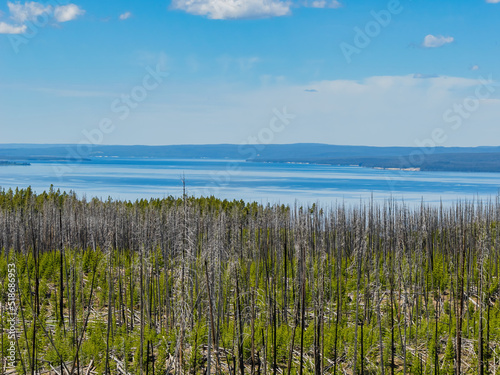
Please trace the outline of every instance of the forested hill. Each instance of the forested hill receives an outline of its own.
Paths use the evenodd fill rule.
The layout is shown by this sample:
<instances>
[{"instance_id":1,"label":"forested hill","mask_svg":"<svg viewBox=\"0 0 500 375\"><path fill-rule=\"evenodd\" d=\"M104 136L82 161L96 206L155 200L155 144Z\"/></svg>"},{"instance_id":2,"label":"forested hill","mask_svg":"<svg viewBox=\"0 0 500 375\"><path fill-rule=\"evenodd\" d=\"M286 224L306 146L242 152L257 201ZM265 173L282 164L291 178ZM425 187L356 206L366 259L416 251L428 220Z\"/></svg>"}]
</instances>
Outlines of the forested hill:
<instances>
[{"instance_id":1,"label":"forested hill","mask_svg":"<svg viewBox=\"0 0 500 375\"><path fill-rule=\"evenodd\" d=\"M229 159L262 162L286 162L343 165L357 165L365 167L394 168L409 168L440 171L473 171L500 172L500 147L438 147L432 148L396 147L347 146L322 144L298 143L299 144L241 145L232 144L202 145L133 146L85 145L56 145L0 144L0 160L29 162L39 160L50 160L91 161L96 158L136 158Z\"/></svg>"},{"instance_id":2,"label":"forested hill","mask_svg":"<svg viewBox=\"0 0 500 375\"><path fill-rule=\"evenodd\" d=\"M393 169L411 169L423 171L490 172L500 172L500 153L496 152L472 153L467 153L437 153L433 154L415 153L407 155L389 156L378 156L368 157L362 156L323 158L290 158L270 159L258 157L254 161L262 162L285 163L299 163L322 164L345 166L356 166L372 168Z\"/></svg>"}]
</instances>

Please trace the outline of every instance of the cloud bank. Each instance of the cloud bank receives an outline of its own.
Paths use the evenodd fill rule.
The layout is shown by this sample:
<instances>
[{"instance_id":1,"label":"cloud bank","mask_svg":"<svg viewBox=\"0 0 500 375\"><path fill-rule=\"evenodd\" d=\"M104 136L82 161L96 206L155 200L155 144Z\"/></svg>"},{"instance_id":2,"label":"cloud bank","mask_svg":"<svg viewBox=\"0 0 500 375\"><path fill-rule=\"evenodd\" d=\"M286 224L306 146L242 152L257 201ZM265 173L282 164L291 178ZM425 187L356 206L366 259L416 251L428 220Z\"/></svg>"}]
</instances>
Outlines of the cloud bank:
<instances>
[{"instance_id":1,"label":"cloud bank","mask_svg":"<svg viewBox=\"0 0 500 375\"><path fill-rule=\"evenodd\" d=\"M277 143L316 142L339 144L361 144L383 146L415 146L431 136L436 129L442 129L447 139L442 146L461 145L490 145L500 138L500 129L497 125L500 111L500 101L497 94L479 102L476 111L467 111L470 102L467 98L479 87L483 94L489 92L480 79L468 79L459 77L441 76L435 77L411 74L403 76L374 76L361 80L326 80L299 85L283 83L268 85L246 91L235 92L232 85L206 86L196 83L192 85L174 84L163 93L145 105L145 109L126 125L131 130L138 127L142 129L135 142L147 144L152 142L150 134L157 134L158 144L167 139L172 143L239 143L269 124L273 108L286 108L297 117L287 129L273 140ZM468 117L459 128L454 128L455 108L466 111ZM131 143L130 137L125 133L112 140L116 143ZM164 99L163 95L176 98L169 101ZM446 114L451 110L453 116Z\"/></svg>"}]
</instances>

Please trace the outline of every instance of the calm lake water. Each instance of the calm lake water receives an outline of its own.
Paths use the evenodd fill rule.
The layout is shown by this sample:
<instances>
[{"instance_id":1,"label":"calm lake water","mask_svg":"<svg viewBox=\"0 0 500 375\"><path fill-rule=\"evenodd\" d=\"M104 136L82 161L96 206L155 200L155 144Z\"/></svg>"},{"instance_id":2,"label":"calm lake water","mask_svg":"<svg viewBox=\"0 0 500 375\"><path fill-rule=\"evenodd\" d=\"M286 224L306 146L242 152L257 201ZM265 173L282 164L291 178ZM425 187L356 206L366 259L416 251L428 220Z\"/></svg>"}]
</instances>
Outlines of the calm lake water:
<instances>
[{"instance_id":1,"label":"calm lake water","mask_svg":"<svg viewBox=\"0 0 500 375\"><path fill-rule=\"evenodd\" d=\"M203 160L127 159L104 158L76 164L45 162L36 162L29 166L18 166L0 167L0 186L4 188L26 187L31 186L37 193L48 189L51 184L62 190L73 190L80 196L134 200L138 198L177 196L182 195L182 176L184 176L188 195L214 195L221 198L236 199L266 203L293 203L297 201L304 203L320 202L324 204L339 202L357 203L361 199L369 199L373 194L374 200L383 200L388 198L403 199L407 202L437 202L441 200L448 203L464 198L471 199L479 197L485 199L495 199L500 189L500 173L478 173L391 171L362 168L319 165L254 163L226 160Z\"/></svg>"}]
</instances>

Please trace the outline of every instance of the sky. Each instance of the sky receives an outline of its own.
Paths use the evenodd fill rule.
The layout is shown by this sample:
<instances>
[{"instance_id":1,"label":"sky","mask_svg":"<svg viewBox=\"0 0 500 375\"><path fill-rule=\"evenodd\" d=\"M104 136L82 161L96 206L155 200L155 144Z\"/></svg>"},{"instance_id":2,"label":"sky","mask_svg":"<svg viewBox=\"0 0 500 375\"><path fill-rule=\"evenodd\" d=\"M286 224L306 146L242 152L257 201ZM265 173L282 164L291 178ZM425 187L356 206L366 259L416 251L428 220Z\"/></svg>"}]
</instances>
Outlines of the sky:
<instances>
[{"instance_id":1,"label":"sky","mask_svg":"<svg viewBox=\"0 0 500 375\"><path fill-rule=\"evenodd\" d=\"M24 2L0 0L0 143L75 143L147 145L235 143L287 143L314 142L348 145L399 146L474 146L500 145L500 0L392 0L388 1L340 0L129 0L113 1L91 0Z\"/></svg>"}]
</instances>

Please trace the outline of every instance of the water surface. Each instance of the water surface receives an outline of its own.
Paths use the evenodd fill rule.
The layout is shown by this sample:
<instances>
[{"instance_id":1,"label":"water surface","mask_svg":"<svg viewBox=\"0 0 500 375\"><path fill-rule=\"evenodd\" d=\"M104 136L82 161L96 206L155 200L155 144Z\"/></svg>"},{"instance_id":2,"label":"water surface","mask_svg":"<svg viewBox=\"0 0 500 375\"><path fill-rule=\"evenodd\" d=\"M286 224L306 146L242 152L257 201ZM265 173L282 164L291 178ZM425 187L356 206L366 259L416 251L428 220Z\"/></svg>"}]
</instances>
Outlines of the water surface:
<instances>
[{"instance_id":1,"label":"water surface","mask_svg":"<svg viewBox=\"0 0 500 375\"><path fill-rule=\"evenodd\" d=\"M254 163L244 161L193 159L185 160L173 159L148 159L98 158L89 162L75 163L33 162L31 166L12 166L0 167L0 186L4 188L31 187L38 192L48 189L51 184L62 190L73 190L80 196L134 200L140 198L180 196L183 188L182 179L186 182L187 192L191 195L213 195L222 198L268 203L293 203L297 201L304 203L318 202L329 204L336 201L357 202L361 199L383 200L388 198L403 199L407 202L419 202L423 199L427 202L442 202L449 203L463 198L472 199L478 197L485 199L496 199L500 185L500 173L421 172L417 171L393 171L354 167L300 164Z\"/></svg>"}]
</instances>

